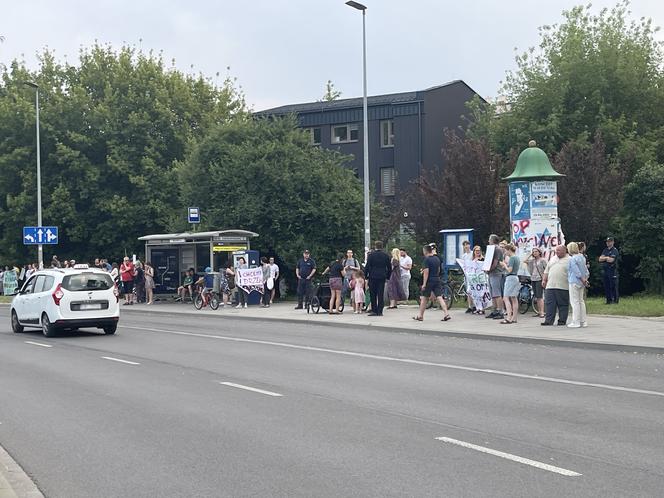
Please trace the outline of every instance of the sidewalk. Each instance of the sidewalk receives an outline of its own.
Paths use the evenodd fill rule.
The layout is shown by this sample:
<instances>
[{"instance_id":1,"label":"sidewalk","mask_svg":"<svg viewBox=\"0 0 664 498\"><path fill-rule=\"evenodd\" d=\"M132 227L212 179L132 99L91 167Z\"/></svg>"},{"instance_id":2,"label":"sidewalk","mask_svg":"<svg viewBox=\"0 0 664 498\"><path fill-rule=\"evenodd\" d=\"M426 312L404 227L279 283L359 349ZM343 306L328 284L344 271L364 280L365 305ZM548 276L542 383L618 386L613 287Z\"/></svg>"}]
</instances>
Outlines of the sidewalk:
<instances>
[{"instance_id":1,"label":"sidewalk","mask_svg":"<svg viewBox=\"0 0 664 498\"><path fill-rule=\"evenodd\" d=\"M121 312L136 313L168 313L218 316L221 320L225 316L258 320L275 320L293 323L314 323L318 325L365 327L369 329L518 342L525 342L556 345L581 346L603 349L664 353L664 318L638 318L589 315L589 328L572 329L562 326L544 327L540 325L541 319L534 317L532 312L519 316L517 324L501 325L498 320L487 319L483 316L464 314L465 309L451 309L452 320L441 323L442 313L438 310L426 310L423 323L411 319L417 312L416 306L400 306L395 310L385 309L384 317L371 317L366 314L357 315L348 309L341 315L330 316L322 310L318 315L294 309L294 303L277 303L269 308L254 306L242 310L231 307L221 307L216 311L205 309L198 311L190 304L158 302L150 306L142 305L122 306Z\"/></svg>"},{"instance_id":2,"label":"sidewalk","mask_svg":"<svg viewBox=\"0 0 664 498\"><path fill-rule=\"evenodd\" d=\"M43 495L23 470L0 445L0 498L44 498Z\"/></svg>"}]
</instances>

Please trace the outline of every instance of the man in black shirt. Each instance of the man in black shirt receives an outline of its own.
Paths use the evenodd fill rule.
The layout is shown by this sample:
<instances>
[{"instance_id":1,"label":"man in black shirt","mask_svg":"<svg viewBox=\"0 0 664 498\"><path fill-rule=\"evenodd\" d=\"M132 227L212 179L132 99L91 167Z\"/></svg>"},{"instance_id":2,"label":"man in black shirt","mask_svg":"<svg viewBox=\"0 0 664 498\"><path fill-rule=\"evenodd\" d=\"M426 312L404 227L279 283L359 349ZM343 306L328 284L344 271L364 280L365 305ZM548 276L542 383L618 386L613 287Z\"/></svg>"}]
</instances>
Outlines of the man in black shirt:
<instances>
[{"instance_id":1,"label":"man in black shirt","mask_svg":"<svg viewBox=\"0 0 664 498\"><path fill-rule=\"evenodd\" d=\"M603 278L606 300L606 304L618 303L617 274L617 262L619 255L618 249L614 247L614 238L609 236L606 240L606 247L599 258L599 262L602 264Z\"/></svg>"},{"instance_id":2,"label":"man in black shirt","mask_svg":"<svg viewBox=\"0 0 664 498\"><path fill-rule=\"evenodd\" d=\"M367 258L365 269L365 273L369 283L369 287L371 302L371 311L370 316L382 316L384 305L384 289L386 280L389 279L391 272L391 263L390 258L383 250L383 243L380 241L376 241L374 246L375 250L370 252Z\"/></svg>"},{"instance_id":3,"label":"man in black shirt","mask_svg":"<svg viewBox=\"0 0 664 498\"><path fill-rule=\"evenodd\" d=\"M444 314L442 321L447 321L451 319L445 302L442 296L443 292L441 276L442 268L442 262L439 256L435 252L435 246L432 244L424 246L423 251L425 258L423 262L423 273L422 271L423 283L421 290L420 305L418 315L412 318L418 321L423 321L423 317L429 298L433 295L437 299Z\"/></svg>"},{"instance_id":4,"label":"man in black shirt","mask_svg":"<svg viewBox=\"0 0 664 498\"><path fill-rule=\"evenodd\" d=\"M298 262L296 268L296 274L298 282L297 288L298 304L295 309L303 309L303 302L306 298L307 304L310 298L312 286L311 279L316 272L316 263L310 256L310 251L306 249L303 253L303 257Z\"/></svg>"}]
</instances>

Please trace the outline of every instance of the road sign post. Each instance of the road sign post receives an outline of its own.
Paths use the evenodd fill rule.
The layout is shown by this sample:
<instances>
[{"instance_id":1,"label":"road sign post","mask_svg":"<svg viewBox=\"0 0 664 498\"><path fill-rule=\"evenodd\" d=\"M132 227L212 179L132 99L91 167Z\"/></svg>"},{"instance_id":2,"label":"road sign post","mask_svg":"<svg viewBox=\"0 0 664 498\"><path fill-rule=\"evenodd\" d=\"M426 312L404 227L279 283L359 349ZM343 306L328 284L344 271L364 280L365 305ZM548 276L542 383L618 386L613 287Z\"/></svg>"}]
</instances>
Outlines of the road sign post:
<instances>
[{"instance_id":1,"label":"road sign post","mask_svg":"<svg viewBox=\"0 0 664 498\"><path fill-rule=\"evenodd\" d=\"M197 207L189 207L188 210L188 223L192 224L192 230L195 230L195 225L200 223L201 220L200 215L200 209Z\"/></svg>"}]
</instances>

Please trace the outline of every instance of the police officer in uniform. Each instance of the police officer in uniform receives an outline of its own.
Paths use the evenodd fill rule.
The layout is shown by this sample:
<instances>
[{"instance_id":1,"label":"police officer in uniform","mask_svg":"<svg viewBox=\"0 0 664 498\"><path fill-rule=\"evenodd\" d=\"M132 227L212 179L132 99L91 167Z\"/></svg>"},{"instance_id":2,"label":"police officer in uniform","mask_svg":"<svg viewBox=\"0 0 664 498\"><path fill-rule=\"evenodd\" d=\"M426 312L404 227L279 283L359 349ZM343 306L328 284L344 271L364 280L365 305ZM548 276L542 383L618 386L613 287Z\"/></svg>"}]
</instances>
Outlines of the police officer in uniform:
<instances>
[{"instance_id":1,"label":"police officer in uniform","mask_svg":"<svg viewBox=\"0 0 664 498\"><path fill-rule=\"evenodd\" d=\"M606 247L599 258L599 262L602 264L603 278L606 300L606 304L618 303L617 272L617 262L619 255L618 249L614 247L614 237L607 237L606 242Z\"/></svg>"}]
</instances>

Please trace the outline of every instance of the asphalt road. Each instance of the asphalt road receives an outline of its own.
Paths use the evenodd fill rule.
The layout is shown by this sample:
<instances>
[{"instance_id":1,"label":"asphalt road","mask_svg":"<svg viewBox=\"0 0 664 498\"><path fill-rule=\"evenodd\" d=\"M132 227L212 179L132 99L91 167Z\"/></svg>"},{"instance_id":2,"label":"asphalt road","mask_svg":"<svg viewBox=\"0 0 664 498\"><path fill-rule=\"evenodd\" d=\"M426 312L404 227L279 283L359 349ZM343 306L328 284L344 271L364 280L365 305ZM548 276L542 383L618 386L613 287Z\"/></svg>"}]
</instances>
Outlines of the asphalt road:
<instances>
[{"instance_id":1,"label":"asphalt road","mask_svg":"<svg viewBox=\"0 0 664 498\"><path fill-rule=\"evenodd\" d=\"M47 340L39 332L11 333L7 307L0 308L0 443L30 474L47 497L203 497L282 496L287 497L398 496L473 497L593 496L614 497L662 496L664 487L664 360L663 356L442 337L349 328L337 328L213 317L125 313L115 337L83 332Z\"/></svg>"}]
</instances>

